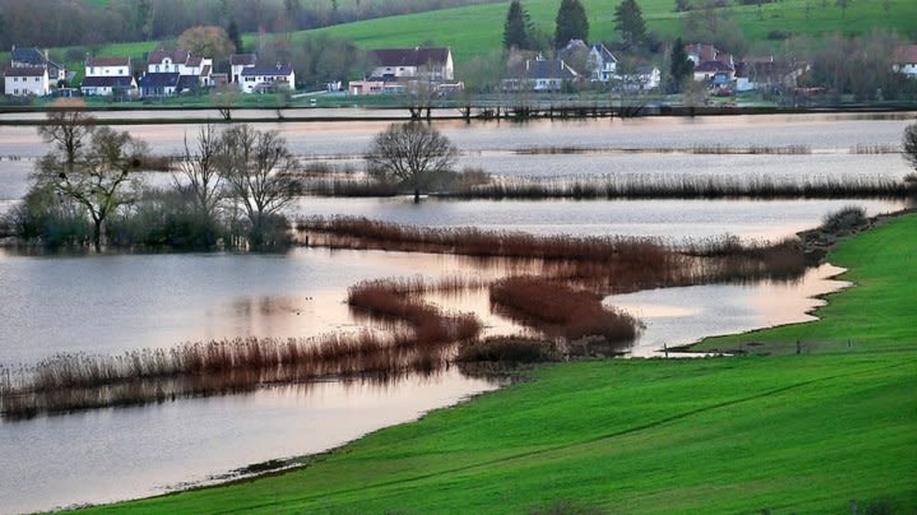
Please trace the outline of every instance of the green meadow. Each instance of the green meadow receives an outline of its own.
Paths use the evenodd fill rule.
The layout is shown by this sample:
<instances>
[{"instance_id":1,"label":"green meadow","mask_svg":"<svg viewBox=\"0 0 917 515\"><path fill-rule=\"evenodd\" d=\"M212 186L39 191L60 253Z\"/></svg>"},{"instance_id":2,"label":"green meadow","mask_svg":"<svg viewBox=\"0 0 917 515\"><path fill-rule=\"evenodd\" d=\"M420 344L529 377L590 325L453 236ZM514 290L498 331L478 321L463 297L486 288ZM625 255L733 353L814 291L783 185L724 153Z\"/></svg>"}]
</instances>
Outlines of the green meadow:
<instances>
[{"instance_id":1,"label":"green meadow","mask_svg":"<svg viewBox=\"0 0 917 515\"><path fill-rule=\"evenodd\" d=\"M684 513L693 512L850 513L852 502L861 513L913 512L917 504L917 320L917 215L911 213L842 243L829 260L850 269L845 277L858 285L831 296L829 305L819 311L820 321L702 343L701 349L751 339L778 343L811 337L841 343L851 338L858 344L820 347L817 352L672 360L589 361L537 367L530 379L455 407L436 411L416 422L381 430L333 452L309 459L304 468L278 475L94 509L99 512L148 513L251 511L267 513L318 512L352 513L597 512Z\"/></svg>"}]
</instances>

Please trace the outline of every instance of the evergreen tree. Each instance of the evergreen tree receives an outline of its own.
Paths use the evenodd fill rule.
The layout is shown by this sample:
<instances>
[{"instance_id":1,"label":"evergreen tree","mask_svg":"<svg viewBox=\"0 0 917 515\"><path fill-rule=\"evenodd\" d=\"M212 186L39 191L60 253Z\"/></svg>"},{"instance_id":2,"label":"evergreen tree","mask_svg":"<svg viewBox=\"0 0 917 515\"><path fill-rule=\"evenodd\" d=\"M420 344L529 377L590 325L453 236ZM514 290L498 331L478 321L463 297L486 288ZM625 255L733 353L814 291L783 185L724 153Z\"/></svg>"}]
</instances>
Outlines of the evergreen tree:
<instances>
[{"instance_id":1,"label":"evergreen tree","mask_svg":"<svg viewBox=\"0 0 917 515\"><path fill-rule=\"evenodd\" d=\"M682 40L679 37L675 42L670 55L670 77L669 92L674 93L680 92L686 79L691 76L693 72L694 64L688 57Z\"/></svg>"},{"instance_id":2,"label":"evergreen tree","mask_svg":"<svg viewBox=\"0 0 917 515\"><path fill-rule=\"evenodd\" d=\"M228 26L227 30L227 34L229 39L233 44L236 53L242 53L244 50L241 38L237 24L235 20L231 20Z\"/></svg>"},{"instance_id":3,"label":"evergreen tree","mask_svg":"<svg viewBox=\"0 0 917 515\"><path fill-rule=\"evenodd\" d=\"M638 47L644 43L646 39L646 29L641 9L635 0L623 0L616 8L614 13L615 29L620 34L622 42L628 47L632 48Z\"/></svg>"},{"instance_id":4,"label":"evergreen tree","mask_svg":"<svg viewBox=\"0 0 917 515\"><path fill-rule=\"evenodd\" d=\"M513 0L510 5L505 22L503 40L504 48L528 49L531 45L531 41L530 34L532 30L531 22L528 14L522 6L520 0Z\"/></svg>"},{"instance_id":5,"label":"evergreen tree","mask_svg":"<svg viewBox=\"0 0 917 515\"><path fill-rule=\"evenodd\" d=\"M588 39L589 25L585 10L579 0L562 0L561 4L556 17L555 48L562 48L572 39L580 39L587 43Z\"/></svg>"}]
</instances>

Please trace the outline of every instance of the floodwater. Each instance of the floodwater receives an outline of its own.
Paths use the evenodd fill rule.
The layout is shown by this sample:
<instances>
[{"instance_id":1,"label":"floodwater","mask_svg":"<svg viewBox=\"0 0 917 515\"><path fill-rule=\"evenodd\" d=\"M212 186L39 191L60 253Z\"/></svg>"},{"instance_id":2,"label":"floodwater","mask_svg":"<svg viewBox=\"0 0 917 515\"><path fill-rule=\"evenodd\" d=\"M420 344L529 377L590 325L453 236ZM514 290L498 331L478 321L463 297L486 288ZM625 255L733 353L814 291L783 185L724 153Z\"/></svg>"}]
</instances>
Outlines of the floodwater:
<instances>
[{"instance_id":1,"label":"floodwater","mask_svg":"<svg viewBox=\"0 0 917 515\"><path fill-rule=\"evenodd\" d=\"M169 347L182 342L241 336L308 337L335 331L357 331L371 322L353 319L345 303L346 288L361 280L420 275L430 278L456 274L484 278L501 277L517 269L499 261L489 266L454 256L299 248L283 254L210 253L29 256L0 250L0 365L31 364L60 352L115 353L147 347ZM41 510L75 503L102 502L160 493L184 484L207 482L248 464L327 450L375 429L417 418L423 413L500 386L450 369L429 377L410 376L384 385L336 382L264 389L248 394L181 400L153 406L100 410L0 424L0 512ZM464 152L460 163L504 175L561 178L637 173L759 176L799 180L825 176L903 176L908 170L898 154L849 154L855 145L897 145L909 114L884 116L830 115L637 119L632 120L536 121L523 124L435 122ZM817 225L828 212L855 203L873 214L901 209L898 201L799 200L471 201L388 199L301 199L290 208L293 215L352 215L423 226L473 226L554 234L659 236L676 242L731 233L747 239L778 239ZM629 352L634 356L653 356L662 346L688 343L703 337L805 320L821 301L811 298L844 285L831 277L839 270L826 264L797 281L707 285L653 290L609 297L606 302L640 317L647 327ZM298 155L353 164L385 122L258 124L280 130ZM29 172L46 148L31 127L0 127L0 213L12 207L27 192ZM485 334L508 334L519 327L491 311L485 290L461 296L432 296L428 299L448 309L476 311L485 322ZM698 145L808 145L814 153L788 156L702 155L669 151ZM194 137L194 125L120 126L148 142L156 153L178 154L185 134ZM575 154L527 154L528 150L570 146L604 151ZM150 181L168 181L168 174L150 174ZM641 149L633 154L613 149Z\"/></svg>"}]
</instances>

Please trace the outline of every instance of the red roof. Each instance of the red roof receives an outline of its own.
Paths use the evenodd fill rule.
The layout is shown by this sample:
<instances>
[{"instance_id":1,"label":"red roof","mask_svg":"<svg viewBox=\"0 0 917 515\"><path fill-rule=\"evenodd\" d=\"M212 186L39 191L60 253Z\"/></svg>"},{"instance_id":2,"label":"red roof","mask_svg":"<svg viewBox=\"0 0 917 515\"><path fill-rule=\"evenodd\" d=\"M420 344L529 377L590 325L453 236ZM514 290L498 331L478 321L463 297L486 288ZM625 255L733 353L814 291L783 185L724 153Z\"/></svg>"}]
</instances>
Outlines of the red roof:
<instances>
[{"instance_id":1,"label":"red roof","mask_svg":"<svg viewBox=\"0 0 917 515\"><path fill-rule=\"evenodd\" d=\"M450 52L448 48L391 48L389 49L379 49L371 50L370 54L373 60L377 65L389 67L406 66L423 66L429 64L443 66L447 63L448 57Z\"/></svg>"},{"instance_id":2,"label":"red roof","mask_svg":"<svg viewBox=\"0 0 917 515\"><path fill-rule=\"evenodd\" d=\"M243 66L252 66L256 64L256 58L255 54L248 53L250 54L234 54L230 56L230 61L231 65L236 66L240 65Z\"/></svg>"},{"instance_id":3,"label":"red roof","mask_svg":"<svg viewBox=\"0 0 917 515\"><path fill-rule=\"evenodd\" d=\"M112 66L130 66L130 57L89 57L86 62L87 66L103 67Z\"/></svg>"},{"instance_id":4,"label":"red roof","mask_svg":"<svg viewBox=\"0 0 917 515\"><path fill-rule=\"evenodd\" d=\"M917 64L917 44L912 44L906 45L899 46L896 50L896 61L900 64Z\"/></svg>"},{"instance_id":5,"label":"red roof","mask_svg":"<svg viewBox=\"0 0 917 515\"><path fill-rule=\"evenodd\" d=\"M4 75L8 77L40 77L46 74L46 68L42 66L17 66L15 67L7 67L4 72Z\"/></svg>"},{"instance_id":6,"label":"red roof","mask_svg":"<svg viewBox=\"0 0 917 515\"><path fill-rule=\"evenodd\" d=\"M190 51L180 49L172 50L159 49L150 53L149 55L148 62L152 64L161 64L165 58L170 58L173 63L186 63L190 57Z\"/></svg>"}]
</instances>

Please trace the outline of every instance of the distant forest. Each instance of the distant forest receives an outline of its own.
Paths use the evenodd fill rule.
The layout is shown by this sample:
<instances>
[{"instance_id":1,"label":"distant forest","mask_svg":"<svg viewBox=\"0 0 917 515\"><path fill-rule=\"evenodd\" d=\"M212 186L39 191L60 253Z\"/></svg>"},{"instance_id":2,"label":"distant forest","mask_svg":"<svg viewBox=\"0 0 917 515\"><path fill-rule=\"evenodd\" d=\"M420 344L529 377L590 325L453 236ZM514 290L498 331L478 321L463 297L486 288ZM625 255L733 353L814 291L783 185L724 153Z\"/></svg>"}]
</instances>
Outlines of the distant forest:
<instances>
[{"instance_id":1,"label":"distant forest","mask_svg":"<svg viewBox=\"0 0 917 515\"><path fill-rule=\"evenodd\" d=\"M127 41L155 41L174 38L188 28L198 25L219 25L228 29L232 23L239 32L281 32L308 29L366 19L440 9L472 4L491 3L499 0L40 0L0 0L0 51L9 49L12 45L45 47L88 46Z\"/></svg>"}]
</instances>

